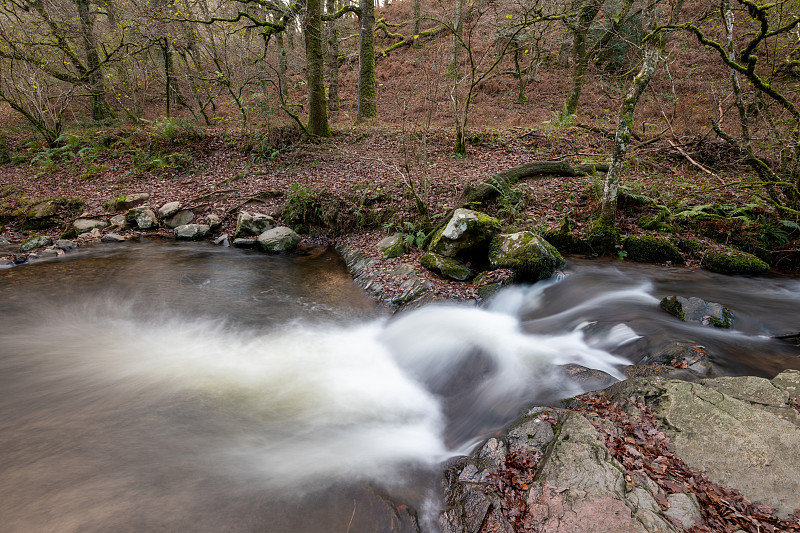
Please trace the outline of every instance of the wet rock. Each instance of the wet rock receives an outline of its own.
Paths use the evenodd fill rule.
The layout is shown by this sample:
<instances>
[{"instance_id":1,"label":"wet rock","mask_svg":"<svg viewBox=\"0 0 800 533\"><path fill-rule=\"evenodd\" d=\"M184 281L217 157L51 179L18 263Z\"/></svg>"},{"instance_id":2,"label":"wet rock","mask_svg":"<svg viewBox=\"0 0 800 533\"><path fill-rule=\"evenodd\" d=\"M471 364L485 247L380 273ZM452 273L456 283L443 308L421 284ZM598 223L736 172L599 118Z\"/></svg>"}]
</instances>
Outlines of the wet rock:
<instances>
[{"instance_id":1,"label":"wet rock","mask_svg":"<svg viewBox=\"0 0 800 533\"><path fill-rule=\"evenodd\" d=\"M733 320L733 313L726 307L719 303L707 302L699 298L693 297L687 298L680 296L668 296L663 298L660 303L660 307L677 318L685 322L690 322L706 326L711 326L721 328L731 328Z\"/></svg>"},{"instance_id":2,"label":"wet rock","mask_svg":"<svg viewBox=\"0 0 800 533\"><path fill-rule=\"evenodd\" d=\"M625 237L622 242L627 258L633 261L648 263L673 263L678 264L683 262L682 258L678 249L668 239L645 235L631 235Z\"/></svg>"},{"instance_id":3,"label":"wet rock","mask_svg":"<svg viewBox=\"0 0 800 533\"><path fill-rule=\"evenodd\" d=\"M559 365L558 369L559 373L568 379L580 385L583 390L595 390L607 387L620 380L603 371L589 368L576 364Z\"/></svg>"},{"instance_id":4,"label":"wet rock","mask_svg":"<svg viewBox=\"0 0 800 533\"><path fill-rule=\"evenodd\" d=\"M262 250L273 253L288 252L295 248L301 239L299 235L289 228L284 226L280 226L266 231L259 235L257 240Z\"/></svg>"},{"instance_id":5,"label":"wet rock","mask_svg":"<svg viewBox=\"0 0 800 533\"><path fill-rule=\"evenodd\" d=\"M232 241L232 245L235 247L247 248L254 247L258 244L257 240L254 236L250 238L236 238Z\"/></svg>"},{"instance_id":6,"label":"wet rock","mask_svg":"<svg viewBox=\"0 0 800 533\"><path fill-rule=\"evenodd\" d=\"M67 251L71 250L77 247L77 245L74 241L66 239L59 239L55 241L54 246L58 249L62 250Z\"/></svg>"},{"instance_id":7,"label":"wet rock","mask_svg":"<svg viewBox=\"0 0 800 533\"><path fill-rule=\"evenodd\" d=\"M228 234L224 234L214 239L214 244L222 246L227 247L231 246L231 243L230 238Z\"/></svg>"},{"instance_id":8,"label":"wet rock","mask_svg":"<svg viewBox=\"0 0 800 533\"><path fill-rule=\"evenodd\" d=\"M126 239L122 236L115 233L109 233L102 236L101 242L106 243L115 243L124 242Z\"/></svg>"},{"instance_id":9,"label":"wet rock","mask_svg":"<svg viewBox=\"0 0 800 533\"><path fill-rule=\"evenodd\" d=\"M710 250L706 251L703 257L703 265L710 271L724 274L735 275L739 274L746 275L754 275L766 273L770 270L769 265L752 254L729 248L722 250Z\"/></svg>"},{"instance_id":10,"label":"wet rock","mask_svg":"<svg viewBox=\"0 0 800 533\"><path fill-rule=\"evenodd\" d=\"M684 369L695 376L703 377L713 373L713 367L708 353L704 346L689 342L671 342L657 347L645 357L642 363L646 364L663 365L669 370Z\"/></svg>"},{"instance_id":11,"label":"wet rock","mask_svg":"<svg viewBox=\"0 0 800 533\"><path fill-rule=\"evenodd\" d=\"M565 266L565 261L559 252L550 244L542 238L530 232L526 231L512 234L501 234L494 238L489 249L489 262L493 268L506 268L512 270L518 278L524 280L535 281L549 278L559 268Z\"/></svg>"},{"instance_id":12,"label":"wet rock","mask_svg":"<svg viewBox=\"0 0 800 533\"><path fill-rule=\"evenodd\" d=\"M93 218L77 218L73 223L73 228L78 235L89 232L95 228L103 229L110 225L105 221L101 219Z\"/></svg>"},{"instance_id":13,"label":"wet rock","mask_svg":"<svg viewBox=\"0 0 800 533\"><path fill-rule=\"evenodd\" d=\"M169 228L174 229L180 226L187 225L191 223L194 219L194 212L190 210L178 210L175 214L168 218L164 220L164 225Z\"/></svg>"},{"instance_id":14,"label":"wet rock","mask_svg":"<svg viewBox=\"0 0 800 533\"><path fill-rule=\"evenodd\" d=\"M216 233L221 229L223 222L221 217L217 214L211 213L205 217L206 224L209 225L211 233Z\"/></svg>"},{"instance_id":15,"label":"wet rock","mask_svg":"<svg viewBox=\"0 0 800 533\"><path fill-rule=\"evenodd\" d=\"M276 224L274 219L270 216L256 213L252 215L243 211L238 215L235 233L235 238L251 236L258 236L267 231L274 228Z\"/></svg>"},{"instance_id":16,"label":"wet rock","mask_svg":"<svg viewBox=\"0 0 800 533\"><path fill-rule=\"evenodd\" d=\"M181 210L182 206L181 202L174 201L176 202L169 202L165 204L158 209L158 214L162 219L166 219L172 217Z\"/></svg>"},{"instance_id":17,"label":"wet rock","mask_svg":"<svg viewBox=\"0 0 800 533\"><path fill-rule=\"evenodd\" d=\"M18 265L26 263L28 260L27 256L23 255L18 255L14 257L12 261L14 265Z\"/></svg>"},{"instance_id":18,"label":"wet rock","mask_svg":"<svg viewBox=\"0 0 800 533\"><path fill-rule=\"evenodd\" d=\"M134 227L141 229L150 229L158 227L158 220L154 211L148 206L136 207L130 210L126 214L126 221Z\"/></svg>"},{"instance_id":19,"label":"wet rock","mask_svg":"<svg viewBox=\"0 0 800 533\"><path fill-rule=\"evenodd\" d=\"M396 233L381 240L377 246L379 250L383 255L385 259L398 257L406 253L406 243L404 239L404 235L400 233Z\"/></svg>"},{"instance_id":20,"label":"wet rock","mask_svg":"<svg viewBox=\"0 0 800 533\"><path fill-rule=\"evenodd\" d=\"M205 238L210 232L210 226L203 224L186 224L174 228L174 234L176 239L181 240L197 240Z\"/></svg>"},{"instance_id":21,"label":"wet rock","mask_svg":"<svg viewBox=\"0 0 800 533\"><path fill-rule=\"evenodd\" d=\"M431 252L427 252L420 258L420 262L423 267L445 278L452 279L458 281L465 281L473 276L471 269L456 259L439 255Z\"/></svg>"},{"instance_id":22,"label":"wet rock","mask_svg":"<svg viewBox=\"0 0 800 533\"><path fill-rule=\"evenodd\" d=\"M45 236L35 236L29 239L28 239L21 244L18 250L21 253L25 253L41 247L48 246L53 244L52 238Z\"/></svg>"},{"instance_id":23,"label":"wet rock","mask_svg":"<svg viewBox=\"0 0 800 533\"><path fill-rule=\"evenodd\" d=\"M429 251L445 257L477 258L482 259L491 240L502 228L499 220L479 212L461 208L455 211L446 225L435 233L428 248Z\"/></svg>"}]
</instances>

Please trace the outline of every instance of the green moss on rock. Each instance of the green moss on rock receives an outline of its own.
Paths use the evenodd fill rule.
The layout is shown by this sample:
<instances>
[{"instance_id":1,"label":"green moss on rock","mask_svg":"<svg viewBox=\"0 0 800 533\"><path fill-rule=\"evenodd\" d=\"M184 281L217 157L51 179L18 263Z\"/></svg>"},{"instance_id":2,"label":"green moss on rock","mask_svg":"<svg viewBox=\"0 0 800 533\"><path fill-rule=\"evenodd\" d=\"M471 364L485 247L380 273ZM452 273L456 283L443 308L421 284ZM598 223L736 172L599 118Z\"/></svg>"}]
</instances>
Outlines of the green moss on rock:
<instances>
[{"instance_id":1,"label":"green moss on rock","mask_svg":"<svg viewBox=\"0 0 800 533\"><path fill-rule=\"evenodd\" d=\"M669 297L664 297L660 302L660 307L670 314L678 318L683 321L685 318L685 314L683 308L683 306L676 296Z\"/></svg>"},{"instance_id":2,"label":"green moss on rock","mask_svg":"<svg viewBox=\"0 0 800 533\"><path fill-rule=\"evenodd\" d=\"M542 237L526 231L512 234L502 234L492 240L489 250L489 260L492 268L506 268L512 270L519 279L534 281L549 278L555 270L562 267L566 264L563 258L556 248Z\"/></svg>"},{"instance_id":3,"label":"green moss on rock","mask_svg":"<svg viewBox=\"0 0 800 533\"><path fill-rule=\"evenodd\" d=\"M725 274L734 275L738 274L751 275L762 274L768 272L770 268L768 264L751 254L729 248L722 250L710 250L705 253L703 260L704 265L709 271Z\"/></svg>"},{"instance_id":4,"label":"green moss on rock","mask_svg":"<svg viewBox=\"0 0 800 533\"><path fill-rule=\"evenodd\" d=\"M466 266L457 260L452 258L445 257L431 252L426 252L420 259L420 264L427 269L443 277L459 281L465 281L473 276L473 272Z\"/></svg>"},{"instance_id":5,"label":"green moss on rock","mask_svg":"<svg viewBox=\"0 0 800 533\"><path fill-rule=\"evenodd\" d=\"M498 219L479 212L461 208L456 210L446 225L435 232L428 247L428 251L447 257L453 257L476 258L485 252L486 247L491 240L501 230L501 224Z\"/></svg>"},{"instance_id":6,"label":"green moss on rock","mask_svg":"<svg viewBox=\"0 0 800 533\"><path fill-rule=\"evenodd\" d=\"M623 246L628 259L639 262L652 263L664 263L668 262L677 263L683 263L682 258L678 249L666 239L647 235L635 236L626 236L623 240Z\"/></svg>"},{"instance_id":7,"label":"green moss on rock","mask_svg":"<svg viewBox=\"0 0 800 533\"><path fill-rule=\"evenodd\" d=\"M694 257L699 257L702 253L705 246L703 242L699 240L690 238L681 238L677 240L677 245L678 249Z\"/></svg>"},{"instance_id":8,"label":"green moss on rock","mask_svg":"<svg viewBox=\"0 0 800 533\"><path fill-rule=\"evenodd\" d=\"M602 254L612 254L616 252L616 247L619 235L615 227L609 224L598 221L594 223L586 237L586 241L589 246L595 253Z\"/></svg>"}]
</instances>

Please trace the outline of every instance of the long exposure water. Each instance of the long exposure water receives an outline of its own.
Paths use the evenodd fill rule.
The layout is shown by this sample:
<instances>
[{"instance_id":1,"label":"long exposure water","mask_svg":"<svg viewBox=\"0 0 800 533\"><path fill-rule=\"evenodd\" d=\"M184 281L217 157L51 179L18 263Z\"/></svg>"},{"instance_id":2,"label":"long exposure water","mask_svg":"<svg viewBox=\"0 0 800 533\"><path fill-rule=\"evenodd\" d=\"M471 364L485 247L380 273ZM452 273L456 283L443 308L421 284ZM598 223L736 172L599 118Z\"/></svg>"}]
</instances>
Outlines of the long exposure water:
<instances>
[{"instance_id":1,"label":"long exposure water","mask_svg":"<svg viewBox=\"0 0 800 533\"><path fill-rule=\"evenodd\" d=\"M768 337L799 330L800 280L787 278L735 278L682 269L571 259L562 279L503 289L487 306L430 306L392 317L368 299L351 281L339 256L328 250L305 256L275 256L202 244L144 242L82 250L50 262L0 271L0 529L15 532L173 531L366 532L408 530L412 514L418 515L424 531L432 531L438 503L438 466L512 421L526 404L550 402L582 391L589 385L571 381L559 366L574 363L621 378L624 365L637 362L651 349L672 339L704 345L719 373L772 376L784 368L800 368L799 349ZM696 296L728 306L736 314L733 332L681 323L657 308L661 296Z\"/></svg>"}]
</instances>

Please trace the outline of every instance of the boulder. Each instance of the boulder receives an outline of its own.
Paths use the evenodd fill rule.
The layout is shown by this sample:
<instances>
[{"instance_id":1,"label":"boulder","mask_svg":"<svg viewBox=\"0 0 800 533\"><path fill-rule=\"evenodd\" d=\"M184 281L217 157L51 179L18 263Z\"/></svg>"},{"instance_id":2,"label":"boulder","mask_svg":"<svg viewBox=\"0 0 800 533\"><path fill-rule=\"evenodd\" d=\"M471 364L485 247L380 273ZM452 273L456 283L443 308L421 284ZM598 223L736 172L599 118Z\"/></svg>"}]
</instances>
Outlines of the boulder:
<instances>
[{"instance_id":1,"label":"boulder","mask_svg":"<svg viewBox=\"0 0 800 533\"><path fill-rule=\"evenodd\" d=\"M206 215L205 220L206 224L209 225L211 233L215 233L219 231L222 227L223 222L221 217L214 213Z\"/></svg>"},{"instance_id":2,"label":"boulder","mask_svg":"<svg viewBox=\"0 0 800 533\"><path fill-rule=\"evenodd\" d=\"M110 220L110 228L128 229L130 226L123 214L113 216Z\"/></svg>"},{"instance_id":3,"label":"boulder","mask_svg":"<svg viewBox=\"0 0 800 533\"><path fill-rule=\"evenodd\" d=\"M224 234L214 239L214 244L222 246L227 247L231 246L231 242L230 238L228 234Z\"/></svg>"},{"instance_id":4,"label":"boulder","mask_svg":"<svg viewBox=\"0 0 800 533\"><path fill-rule=\"evenodd\" d=\"M670 342L666 344L658 347L645 357L642 363L662 365L672 369L684 369L694 376L705 377L713 372L713 367L708 354L704 347L690 342Z\"/></svg>"},{"instance_id":5,"label":"boulder","mask_svg":"<svg viewBox=\"0 0 800 533\"><path fill-rule=\"evenodd\" d=\"M126 238L115 233L109 233L102 236L101 242L106 243L115 243L124 242Z\"/></svg>"},{"instance_id":6,"label":"boulder","mask_svg":"<svg viewBox=\"0 0 800 533\"><path fill-rule=\"evenodd\" d=\"M678 249L668 239L645 235L630 235L623 238L622 243L627 258L633 261L648 263L673 263L678 264L683 262L682 258Z\"/></svg>"},{"instance_id":7,"label":"boulder","mask_svg":"<svg viewBox=\"0 0 800 533\"><path fill-rule=\"evenodd\" d=\"M493 239L489 251L489 260L492 268L506 268L512 270L519 279L535 281L549 278L559 268L565 266L565 261L559 252L549 243L541 237L528 231L511 234L501 234Z\"/></svg>"},{"instance_id":8,"label":"boulder","mask_svg":"<svg viewBox=\"0 0 800 533\"><path fill-rule=\"evenodd\" d=\"M193 211L189 210L179 210L174 214L170 217L164 220L164 224L169 228L173 229L181 226L190 224L194 219L194 215Z\"/></svg>"},{"instance_id":9,"label":"boulder","mask_svg":"<svg viewBox=\"0 0 800 533\"><path fill-rule=\"evenodd\" d=\"M148 206L136 207L130 210L126 214L126 221L131 225L140 229L149 229L158 227L158 220L154 211Z\"/></svg>"},{"instance_id":10,"label":"boulder","mask_svg":"<svg viewBox=\"0 0 800 533\"><path fill-rule=\"evenodd\" d=\"M112 199L103 204L108 211L125 211L144 204L150 197L150 193L134 193Z\"/></svg>"},{"instance_id":11,"label":"boulder","mask_svg":"<svg viewBox=\"0 0 800 533\"><path fill-rule=\"evenodd\" d=\"M19 250L20 253L25 253L41 247L53 245L53 240L49 237L39 235L41 236L35 236L31 238L26 240L20 245Z\"/></svg>"},{"instance_id":12,"label":"boulder","mask_svg":"<svg viewBox=\"0 0 800 533\"><path fill-rule=\"evenodd\" d=\"M703 257L703 264L709 271L725 274L734 275L738 274L753 275L767 273L770 269L769 265L755 256L741 251L728 248L722 250L707 250Z\"/></svg>"},{"instance_id":13,"label":"boulder","mask_svg":"<svg viewBox=\"0 0 800 533\"><path fill-rule=\"evenodd\" d=\"M398 257L406 253L407 249L404 235L400 233L396 233L387 237L386 237L379 242L377 246L379 250L383 255L385 259Z\"/></svg>"},{"instance_id":14,"label":"boulder","mask_svg":"<svg viewBox=\"0 0 800 533\"><path fill-rule=\"evenodd\" d=\"M300 241L300 236L288 227L282 226L265 231L258 236L257 241L263 251L274 253L287 252L295 248Z\"/></svg>"},{"instance_id":15,"label":"boulder","mask_svg":"<svg viewBox=\"0 0 800 533\"><path fill-rule=\"evenodd\" d=\"M109 225L106 221L100 219L94 218L77 218L73 223L73 227L75 231L78 235L89 232L95 228L103 229Z\"/></svg>"},{"instance_id":16,"label":"boulder","mask_svg":"<svg viewBox=\"0 0 800 533\"><path fill-rule=\"evenodd\" d=\"M49 199L37 203L29 207L25 215L27 219L39 220L51 217L57 214L58 210L58 204L53 199Z\"/></svg>"},{"instance_id":17,"label":"boulder","mask_svg":"<svg viewBox=\"0 0 800 533\"><path fill-rule=\"evenodd\" d=\"M274 219L267 215L256 213L252 215L243 211L238 215L234 237L258 236L267 231L274 228L276 224Z\"/></svg>"},{"instance_id":18,"label":"boulder","mask_svg":"<svg viewBox=\"0 0 800 533\"><path fill-rule=\"evenodd\" d=\"M65 239L59 239L55 241L54 246L58 249L62 250L67 251L71 250L77 247L77 245L74 241Z\"/></svg>"},{"instance_id":19,"label":"boulder","mask_svg":"<svg viewBox=\"0 0 800 533\"><path fill-rule=\"evenodd\" d=\"M428 248L429 251L445 257L457 257L485 259L485 252L491 240L502 228L499 220L482 213L463 208L455 210L447 224L435 233Z\"/></svg>"},{"instance_id":20,"label":"boulder","mask_svg":"<svg viewBox=\"0 0 800 533\"><path fill-rule=\"evenodd\" d=\"M174 228L174 234L176 239L183 240L197 240L205 238L210 232L210 226L203 224L186 224Z\"/></svg>"},{"instance_id":21,"label":"boulder","mask_svg":"<svg viewBox=\"0 0 800 533\"><path fill-rule=\"evenodd\" d=\"M450 257L446 257L430 252L426 252L420 259L421 265L427 269L445 278L452 279L458 281L464 281L474 276L472 270L456 259Z\"/></svg>"},{"instance_id":22,"label":"boulder","mask_svg":"<svg viewBox=\"0 0 800 533\"><path fill-rule=\"evenodd\" d=\"M232 242L232 246L237 247L245 248L254 247L258 244L257 238L253 237L248 238L235 238Z\"/></svg>"},{"instance_id":23,"label":"boulder","mask_svg":"<svg viewBox=\"0 0 800 533\"><path fill-rule=\"evenodd\" d=\"M706 326L711 326L721 328L731 328L733 321L733 313L726 307L719 303L707 302L699 298L695 297L686 298L681 296L666 296L660 302L660 307L674 316L685 322L690 322Z\"/></svg>"},{"instance_id":24,"label":"boulder","mask_svg":"<svg viewBox=\"0 0 800 533\"><path fill-rule=\"evenodd\" d=\"M158 214L162 219L166 219L172 217L181 210L182 206L181 202L174 201L176 202L168 202L158 209Z\"/></svg>"}]
</instances>

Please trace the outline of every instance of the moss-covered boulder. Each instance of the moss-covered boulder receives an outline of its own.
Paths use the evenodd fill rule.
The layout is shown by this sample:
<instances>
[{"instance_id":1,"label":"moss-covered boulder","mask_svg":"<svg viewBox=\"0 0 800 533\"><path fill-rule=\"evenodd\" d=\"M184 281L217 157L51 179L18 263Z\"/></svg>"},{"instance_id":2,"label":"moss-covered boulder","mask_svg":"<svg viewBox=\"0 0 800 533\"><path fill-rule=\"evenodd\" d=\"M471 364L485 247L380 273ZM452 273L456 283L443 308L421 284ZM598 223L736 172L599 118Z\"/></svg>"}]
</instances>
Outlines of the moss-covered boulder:
<instances>
[{"instance_id":1,"label":"moss-covered boulder","mask_svg":"<svg viewBox=\"0 0 800 533\"><path fill-rule=\"evenodd\" d=\"M767 273L770 269L769 265L755 256L741 251L727 248L722 250L710 250L706 252L703 258L703 264L709 271L725 274L734 275L738 274L751 275Z\"/></svg>"},{"instance_id":2,"label":"moss-covered boulder","mask_svg":"<svg viewBox=\"0 0 800 533\"><path fill-rule=\"evenodd\" d=\"M458 281L465 281L473 276L471 269L456 259L442 256L431 252L427 252L421 257L420 262L423 267L445 278L452 279Z\"/></svg>"},{"instance_id":3,"label":"moss-covered boulder","mask_svg":"<svg viewBox=\"0 0 800 533\"><path fill-rule=\"evenodd\" d=\"M394 235L386 237L379 242L377 246L382 255L387 259L398 257L406 253L407 249L405 240L403 234L399 233L392 234Z\"/></svg>"},{"instance_id":4,"label":"moss-covered boulder","mask_svg":"<svg viewBox=\"0 0 800 533\"><path fill-rule=\"evenodd\" d=\"M103 203L104 208L109 211L112 212L129 210L135 207L140 206L146 202L150 197L150 193L135 193L113 198Z\"/></svg>"},{"instance_id":5,"label":"moss-covered boulder","mask_svg":"<svg viewBox=\"0 0 800 533\"><path fill-rule=\"evenodd\" d=\"M512 270L519 279L534 281L549 278L555 270L564 266L565 262L558 250L543 238L528 231L509 234L502 234L493 239L489 251L489 260L492 268L506 268Z\"/></svg>"},{"instance_id":6,"label":"moss-covered boulder","mask_svg":"<svg viewBox=\"0 0 800 533\"><path fill-rule=\"evenodd\" d=\"M561 222L558 228L545 231L543 234L544 239L555 247L562 253L582 253L591 252L591 249L586 241L576 234L577 223L569 217L565 217Z\"/></svg>"},{"instance_id":7,"label":"moss-covered boulder","mask_svg":"<svg viewBox=\"0 0 800 533\"><path fill-rule=\"evenodd\" d=\"M127 223L134 227L141 229L153 229L158 227L158 218L154 211L149 206L145 206L141 207L136 207L128 211L125 216Z\"/></svg>"},{"instance_id":8,"label":"moss-covered boulder","mask_svg":"<svg viewBox=\"0 0 800 533\"><path fill-rule=\"evenodd\" d=\"M648 263L682 263L683 261L679 251L673 244L666 239L647 235L629 235L624 238L622 242L626 257L634 261Z\"/></svg>"},{"instance_id":9,"label":"moss-covered boulder","mask_svg":"<svg viewBox=\"0 0 800 533\"><path fill-rule=\"evenodd\" d=\"M38 235L40 236L35 236L26 240L20 245L19 250L20 253L25 253L41 247L52 245L54 243L50 237L44 236Z\"/></svg>"},{"instance_id":10,"label":"moss-covered boulder","mask_svg":"<svg viewBox=\"0 0 800 533\"><path fill-rule=\"evenodd\" d=\"M499 220L486 214L462 208L456 210L446 225L434 233L428 251L447 257L478 258L483 254L494 236L500 232L501 224Z\"/></svg>"},{"instance_id":11,"label":"moss-covered boulder","mask_svg":"<svg viewBox=\"0 0 800 533\"><path fill-rule=\"evenodd\" d=\"M616 228L612 225L599 221L594 223L591 229L586 236L586 242L593 252L600 254L613 254L617 252L616 248L619 236Z\"/></svg>"},{"instance_id":12,"label":"moss-covered boulder","mask_svg":"<svg viewBox=\"0 0 800 533\"><path fill-rule=\"evenodd\" d=\"M681 238L676 240L676 245L679 250L693 257L700 257L705 246L703 242L697 239L689 238Z\"/></svg>"}]
</instances>

